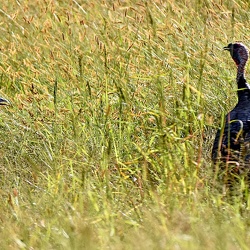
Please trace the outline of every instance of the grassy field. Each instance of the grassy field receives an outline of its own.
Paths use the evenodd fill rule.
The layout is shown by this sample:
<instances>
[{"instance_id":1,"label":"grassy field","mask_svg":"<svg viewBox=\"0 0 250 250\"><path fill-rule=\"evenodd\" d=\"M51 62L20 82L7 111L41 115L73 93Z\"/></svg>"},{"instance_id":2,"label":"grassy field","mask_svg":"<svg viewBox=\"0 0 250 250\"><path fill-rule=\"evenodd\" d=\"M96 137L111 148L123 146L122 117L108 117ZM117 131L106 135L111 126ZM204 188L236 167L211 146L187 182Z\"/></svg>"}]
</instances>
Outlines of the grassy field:
<instances>
[{"instance_id":1,"label":"grassy field","mask_svg":"<svg viewBox=\"0 0 250 250\"><path fill-rule=\"evenodd\" d=\"M215 189L210 156L214 136L224 114L234 107L236 100L236 68L228 53L221 49L230 42L241 41L248 45L250 30L249 1L202 1L198 0L140 1L81 1L13 0L0 4L0 95L10 100L13 105L1 107L0 113L0 243L1 249L199 249L250 249L250 205L242 203L241 197L235 197L233 202L224 197L223 193Z\"/></svg>"}]
</instances>

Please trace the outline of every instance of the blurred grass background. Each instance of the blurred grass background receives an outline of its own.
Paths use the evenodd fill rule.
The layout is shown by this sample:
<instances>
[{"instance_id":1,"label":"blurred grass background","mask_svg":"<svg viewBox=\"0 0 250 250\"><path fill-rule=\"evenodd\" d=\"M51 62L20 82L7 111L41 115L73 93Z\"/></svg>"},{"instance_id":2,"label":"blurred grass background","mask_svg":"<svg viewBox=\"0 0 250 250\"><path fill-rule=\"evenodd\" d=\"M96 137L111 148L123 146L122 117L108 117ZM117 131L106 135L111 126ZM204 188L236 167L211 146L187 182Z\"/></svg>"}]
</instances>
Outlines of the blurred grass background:
<instances>
[{"instance_id":1,"label":"blurred grass background","mask_svg":"<svg viewBox=\"0 0 250 250\"><path fill-rule=\"evenodd\" d=\"M249 1L201 1L197 0L163 1L92 1L13 1L0 4L0 95L11 100L12 106L1 108L0 125L0 176L1 184L0 245L2 249L248 249L250 242L249 204L242 204L240 197L236 197L232 204L219 192L212 188L213 177L210 155L214 136L223 115L234 107L236 100L235 66L229 55L221 49L230 42L241 41L248 45L250 29Z\"/></svg>"}]
</instances>

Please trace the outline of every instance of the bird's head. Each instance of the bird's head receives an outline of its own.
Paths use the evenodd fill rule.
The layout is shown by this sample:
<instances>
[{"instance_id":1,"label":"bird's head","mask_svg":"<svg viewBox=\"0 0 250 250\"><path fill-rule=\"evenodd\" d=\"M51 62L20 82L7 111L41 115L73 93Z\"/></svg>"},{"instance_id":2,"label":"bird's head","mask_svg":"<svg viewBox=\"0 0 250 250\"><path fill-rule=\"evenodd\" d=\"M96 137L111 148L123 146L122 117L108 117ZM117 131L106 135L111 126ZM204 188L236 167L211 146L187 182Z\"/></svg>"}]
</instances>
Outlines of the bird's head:
<instances>
[{"instance_id":1,"label":"bird's head","mask_svg":"<svg viewBox=\"0 0 250 250\"><path fill-rule=\"evenodd\" d=\"M245 64L247 62L249 54L249 52L245 45L241 43L235 43L233 44L231 43L227 45L229 46L224 47L224 50L228 50L230 53L232 58L235 62L237 66L240 64Z\"/></svg>"},{"instance_id":2,"label":"bird's head","mask_svg":"<svg viewBox=\"0 0 250 250\"><path fill-rule=\"evenodd\" d=\"M0 105L10 105L10 103L7 99L1 98L0 99Z\"/></svg>"}]
</instances>

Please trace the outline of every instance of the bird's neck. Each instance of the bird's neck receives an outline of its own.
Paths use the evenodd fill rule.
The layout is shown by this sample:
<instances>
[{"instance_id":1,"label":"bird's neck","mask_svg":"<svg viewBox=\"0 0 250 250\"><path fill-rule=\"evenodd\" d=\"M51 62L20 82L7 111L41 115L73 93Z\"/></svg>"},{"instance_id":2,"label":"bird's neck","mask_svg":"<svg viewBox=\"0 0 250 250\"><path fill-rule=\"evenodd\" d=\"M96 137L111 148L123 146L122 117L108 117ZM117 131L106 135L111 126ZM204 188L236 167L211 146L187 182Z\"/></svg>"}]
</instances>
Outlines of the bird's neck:
<instances>
[{"instance_id":1,"label":"bird's neck","mask_svg":"<svg viewBox=\"0 0 250 250\"><path fill-rule=\"evenodd\" d=\"M237 72L237 76L238 94L238 102L247 101L249 101L250 95L250 87L247 82L245 78L245 68L246 62L242 63L241 62L238 66Z\"/></svg>"},{"instance_id":2,"label":"bird's neck","mask_svg":"<svg viewBox=\"0 0 250 250\"><path fill-rule=\"evenodd\" d=\"M240 79L245 79L245 68L246 62L242 62L238 65L237 72L237 77L236 79L238 83Z\"/></svg>"}]
</instances>

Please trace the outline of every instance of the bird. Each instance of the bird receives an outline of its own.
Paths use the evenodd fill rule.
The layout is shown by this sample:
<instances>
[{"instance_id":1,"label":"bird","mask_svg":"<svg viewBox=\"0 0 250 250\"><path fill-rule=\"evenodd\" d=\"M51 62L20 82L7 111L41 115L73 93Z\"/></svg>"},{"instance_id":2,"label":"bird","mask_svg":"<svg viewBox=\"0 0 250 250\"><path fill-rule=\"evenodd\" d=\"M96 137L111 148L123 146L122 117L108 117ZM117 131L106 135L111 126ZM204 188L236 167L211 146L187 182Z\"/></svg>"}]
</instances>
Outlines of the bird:
<instances>
[{"instance_id":1,"label":"bird","mask_svg":"<svg viewBox=\"0 0 250 250\"><path fill-rule=\"evenodd\" d=\"M10 105L10 101L9 101L6 99L0 97L0 105Z\"/></svg>"},{"instance_id":2,"label":"bird","mask_svg":"<svg viewBox=\"0 0 250 250\"><path fill-rule=\"evenodd\" d=\"M247 82L245 76L245 69L249 56L248 48L242 43L237 42L228 44L224 49L229 52L237 67L237 74L236 78L237 86L237 93L238 101L236 105L226 116L222 128L218 129L215 137L212 149L212 161L218 167L215 169L221 169L232 175L245 175L250 177L250 86Z\"/></svg>"}]
</instances>

